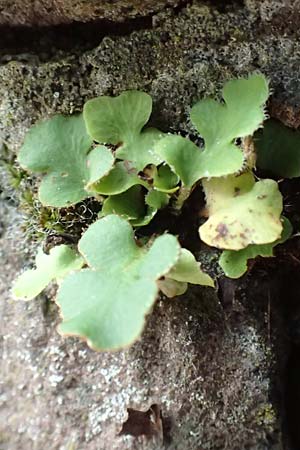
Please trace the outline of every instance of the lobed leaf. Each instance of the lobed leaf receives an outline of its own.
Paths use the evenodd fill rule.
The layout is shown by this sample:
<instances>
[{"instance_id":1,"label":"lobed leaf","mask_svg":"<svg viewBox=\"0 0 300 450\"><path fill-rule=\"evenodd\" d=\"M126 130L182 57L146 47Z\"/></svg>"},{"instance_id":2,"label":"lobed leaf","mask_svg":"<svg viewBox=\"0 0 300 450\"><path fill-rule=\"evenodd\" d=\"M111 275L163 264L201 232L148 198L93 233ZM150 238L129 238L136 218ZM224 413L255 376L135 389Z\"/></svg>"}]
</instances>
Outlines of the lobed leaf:
<instances>
[{"instance_id":1,"label":"lobed leaf","mask_svg":"<svg viewBox=\"0 0 300 450\"><path fill-rule=\"evenodd\" d=\"M136 168L140 171L144 169L147 165L152 164L160 164L162 160L155 151L155 144L165 135L157 129L152 128L148 128L138 135L132 137L130 141L124 142L122 146L116 151L116 157L124 160L131 161Z\"/></svg>"},{"instance_id":2,"label":"lobed leaf","mask_svg":"<svg viewBox=\"0 0 300 450\"><path fill-rule=\"evenodd\" d=\"M255 136L255 143L257 154L257 167L268 171L281 177L288 178L300 177L300 132L287 127L278 121L274 120L268 120L263 129L258 131Z\"/></svg>"},{"instance_id":3,"label":"lobed leaf","mask_svg":"<svg viewBox=\"0 0 300 450\"><path fill-rule=\"evenodd\" d=\"M199 102L191 109L191 120L205 141L205 146L203 151L189 140L179 136L168 136L158 141L155 148L159 156L169 164L172 169L181 179L185 186L190 187L199 179L204 178L224 176L238 172L242 168L244 159L242 150L235 143L236 138L251 135L262 123L265 117L263 108L268 96L268 85L264 76L256 74L246 79L233 80L226 83L223 90L223 98L225 103L222 104L212 99L206 99Z\"/></svg>"},{"instance_id":4,"label":"lobed leaf","mask_svg":"<svg viewBox=\"0 0 300 450\"><path fill-rule=\"evenodd\" d=\"M90 185L108 173L113 166L114 160L112 154L106 147L98 146L92 149L92 140L87 134L82 115L66 117L59 115L34 126L29 130L18 156L18 160L21 166L30 171L44 174L39 189L39 199L43 205L58 207L64 207L78 202L90 196L89 191Z\"/></svg>"},{"instance_id":5,"label":"lobed leaf","mask_svg":"<svg viewBox=\"0 0 300 450\"><path fill-rule=\"evenodd\" d=\"M282 224L280 220L280 216L282 209L282 198L276 182L268 179L256 182L254 176L250 173L246 173L237 177L231 175L225 178L220 179L214 178L210 180L204 180L203 185L206 196L209 219L199 229L201 239L208 245L224 249L235 250L239 250L246 247L251 244L265 244L273 242L281 236L282 228Z\"/></svg>"},{"instance_id":6,"label":"lobed leaf","mask_svg":"<svg viewBox=\"0 0 300 450\"><path fill-rule=\"evenodd\" d=\"M132 167L128 162L121 161L117 162L110 172L100 180L92 185L91 188L94 192L104 195L114 195L119 194L126 191L133 186L139 184L145 187L148 187L148 184L141 179L138 175L137 170Z\"/></svg>"},{"instance_id":7,"label":"lobed leaf","mask_svg":"<svg viewBox=\"0 0 300 450\"><path fill-rule=\"evenodd\" d=\"M52 248L48 255L43 252L42 248L39 249L35 260L36 269L28 270L19 276L14 285L12 291L15 298L28 300L32 299L42 292L43 289L53 280L58 280L64 278L69 272L77 270L83 266L84 262L83 258L80 256L72 249L66 245L61 245Z\"/></svg>"},{"instance_id":8,"label":"lobed leaf","mask_svg":"<svg viewBox=\"0 0 300 450\"><path fill-rule=\"evenodd\" d=\"M149 164L158 164L162 161L154 151L154 145L163 135L161 132L153 128L149 128L144 131L142 129L149 119L151 114L152 106L152 98L146 93L132 90L134 91L126 91L114 98L105 96L96 98L88 101L84 106L84 117L89 135L96 141L101 143L117 145L116 157L123 160L130 161L138 171L143 170Z\"/></svg>"},{"instance_id":9,"label":"lobed leaf","mask_svg":"<svg viewBox=\"0 0 300 450\"><path fill-rule=\"evenodd\" d=\"M144 326L146 316L152 307L158 294L157 280L168 272L178 259L180 251L180 247L175 236L166 234L157 238L150 248L140 247L136 244L132 229L128 222L118 216L110 215L93 223L83 235L79 243L79 249L90 267L68 276L61 284L56 301L60 305L63 321L58 329L62 334L75 335L85 338L92 348L100 350L113 350L126 347L139 337Z\"/></svg>"},{"instance_id":10,"label":"lobed leaf","mask_svg":"<svg viewBox=\"0 0 300 450\"><path fill-rule=\"evenodd\" d=\"M247 262L249 259L253 259L258 256L267 257L272 257L273 253L274 247L284 242L291 236L292 230L292 226L288 219L283 218L283 229L281 237L277 240L269 244L259 245L250 245L244 249L236 251L228 250L224 250L219 260L219 263L224 272L227 277L234 278L238 278L242 276L247 270Z\"/></svg>"},{"instance_id":11,"label":"lobed leaf","mask_svg":"<svg viewBox=\"0 0 300 450\"><path fill-rule=\"evenodd\" d=\"M203 152L192 142L188 139L175 135L170 135L163 138L156 144L155 149L161 158L165 160L172 170L181 180L184 186L190 187L198 180L209 173L203 172L204 167L203 162Z\"/></svg>"}]
</instances>

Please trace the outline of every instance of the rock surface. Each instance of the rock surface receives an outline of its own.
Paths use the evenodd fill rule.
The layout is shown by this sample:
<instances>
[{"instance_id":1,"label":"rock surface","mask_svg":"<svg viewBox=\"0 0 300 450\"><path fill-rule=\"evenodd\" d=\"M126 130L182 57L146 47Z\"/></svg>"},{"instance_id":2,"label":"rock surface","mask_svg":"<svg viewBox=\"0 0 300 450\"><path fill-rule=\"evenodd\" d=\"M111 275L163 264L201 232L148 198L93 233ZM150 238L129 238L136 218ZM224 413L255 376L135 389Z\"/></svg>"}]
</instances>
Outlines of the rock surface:
<instances>
[{"instance_id":1,"label":"rock surface","mask_svg":"<svg viewBox=\"0 0 300 450\"><path fill-rule=\"evenodd\" d=\"M13 1L7 0L0 0L0 24L15 25L31 25L39 26L63 24L75 21L85 22L102 19L119 22L133 18L152 14L161 10L166 7L175 6L179 4L180 0L81 0L42 0L17 0Z\"/></svg>"},{"instance_id":2,"label":"rock surface","mask_svg":"<svg viewBox=\"0 0 300 450\"><path fill-rule=\"evenodd\" d=\"M165 448L160 440L151 441L117 436L125 419L127 406L146 411L154 402L160 404L164 416L172 421L170 449L207 449L238 450L242 448L257 449L277 449L280 441L279 424L274 405L269 401L271 360L261 313L260 319L238 301L230 307L230 314L225 314L212 290L190 289L187 296L171 301L160 301L149 319L147 328L140 342L127 351L110 354L97 354L75 339L62 339L56 332L57 312L52 305L45 315L45 297L31 303L13 302L8 289L18 271L26 261L26 254L20 252L23 240L20 230L20 220L12 207L2 205L2 218L5 231L0 240L2 270L0 276L2 345L1 350L0 449L12 450L49 448L54 449L118 450L133 449L157 450Z\"/></svg>"},{"instance_id":3,"label":"rock surface","mask_svg":"<svg viewBox=\"0 0 300 450\"><path fill-rule=\"evenodd\" d=\"M222 86L227 79L260 70L269 77L273 93L272 102L281 102L281 109L292 107L295 115L300 115L300 83L299 78L300 42L298 38L299 30L292 21L294 8L290 8L291 19L283 30L277 18L273 23L274 15L265 22L257 9L235 5L224 11L196 2L176 15L170 11L154 16L152 30L141 30L124 37L108 36L103 39L99 31L99 46L84 52L77 51L67 53L61 50L55 51L55 41L51 47L37 54L30 52L10 56L4 53L0 58L0 80L0 139L4 139L12 149L17 150L30 124L57 111L68 114L81 110L85 100L98 95L116 95L126 89L143 89L152 95L154 102L153 123L165 129L194 131L188 119L189 107L204 95L214 95ZM275 107L273 114L281 113Z\"/></svg>"},{"instance_id":4,"label":"rock surface","mask_svg":"<svg viewBox=\"0 0 300 450\"><path fill-rule=\"evenodd\" d=\"M275 381L273 371L275 354L270 343L269 328L265 320L268 299L254 285L246 286L236 297L232 296L225 312L213 290L191 289L186 296L173 301L159 301L151 317L141 341L130 350L113 354L97 354L75 339L61 339L56 332L57 312L53 305L45 316L45 296L32 303L16 303L11 300L9 288L16 274L30 259L24 250L20 221L13 207L2 199L0 214L2 233L0 244L2 268L0 273L2 352L0 425L0 448L12 450L48 448L58 450L132 450L137 449L158 450L164 448L162 443L117 436L125 419L127 406L146 411L152 403L160 403L164 415L173 421L171 450L210 450L279 450L283 448L277 404L280 400L272 388ZM66 52L52 48L47 52L28 52L11 56L2 53L0 72L0 137L13 152L17 150L31 124L56 112L71 113L81 110L86 100L97 95L115 95L126 89L137 88L149 92L154 98L153 124L163 129L195 133L188 119L189 106L201 97L217 93L226 79L260 70L269 77L274 94L273 101L292 109L296 116L300 106L300 82L299 78L300 46L297 27L291 20L284 29L275 17L279 9L274 8L265 16L255 1L248 0L245 7L236 2L226 7L219 8L196 1L178 14L168 10L153 17L153 27L149 30L140 30L124 37L107 36L93 49ZM286 2L286 8L295 9Z\"/></svg>"}]
</instances>

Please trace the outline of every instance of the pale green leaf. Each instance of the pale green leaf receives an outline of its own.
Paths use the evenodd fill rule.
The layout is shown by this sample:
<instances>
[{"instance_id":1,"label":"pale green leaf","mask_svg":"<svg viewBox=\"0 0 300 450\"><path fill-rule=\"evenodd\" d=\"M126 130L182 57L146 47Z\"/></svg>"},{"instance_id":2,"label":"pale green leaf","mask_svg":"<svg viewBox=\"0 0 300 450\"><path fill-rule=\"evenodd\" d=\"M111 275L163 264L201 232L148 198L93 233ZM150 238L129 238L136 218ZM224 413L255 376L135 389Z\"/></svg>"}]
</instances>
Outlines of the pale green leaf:
<instances>
[{"instance_id":1,"label":"pale green leaf","mask_svg":"<svg viewBox=\"0 0 300 450\"><path fill-rule=\"evenodd\" d=\"M82 237L79 243L79 249L90 267L70 275L62 281L56 301L60 305L63 320L58 330L63 334L80 336L86 339L88 343L92 348L101 350L125 348L140 337L145 321L145 316L150 312L158 293L157 280L167 273L176 262L180 252L180 247L175 237L167 234L159 237L155 240L150 248L141 247L136 244L131 226L123 219L117 216L110 215L92 224Z\"/></svg>"},{"instance_id":2,"label":"pale green leaf","mask_svg":"<svg viewBox=\"0 0 300 450\"><path fill-rule=\"evenodd\" d=\"M88 180L84 179L85 183L85 189L88 193L88 197L92 195L91 187L100 179L104 177L113 170L114 158L112 154L106 147L102 146L96 146L88 155L86 161L86 167L89 173L87 179Z\"/></svg>"},{"instance_id":3,"label":"pale green leaf","mask_svg":"<svg viewBox=\"0 0 300 450\"><path fill-rule=\"evenodd\" d=\"M264 76L255 74L246 79L232 80L225 84L223 91L223 96L225 103L222 104L212 99L206 99L197 103L191 110L191 119L205 141L205 146L203 151L190 141L179 136L168 136L158 141L155 148L159 156L169 164L172 169L181 179L184 185L191 187L197 180L204 178L225 176L239 171L243 165L244 157L242 151L235 143L236 138L251 135L262 123L264 119L264 105L268 97L268 85Z\"/></svg>"},{"instance_id":4,"label":"pale green leaf","mask_svg":"<svg viewBox=\"0 0 300 450\"><path fill-rule=\"evenodd\" d=\"M199 148L190 140L177 135L169 135L158 141L155 147L156 152L160 155L160 157L166 161L172 170L181 180L184 186L191 187L198 180L204 176L209 176L210 172L205 169L206 164L203 158L204 152ZM238 150L241 157L241 164L243 159L240 150ZM221 167L224 168L224 161ZM236 170L234 165L234 171Z\"/></svg>"},{"instance_id":5,"label":"pale green leaf","mask_svg":"<svg viewBox=\"0 0 300 450\"><path fill-rule=\"evenodd\" d=\"M264 107L269 95L268 83L264 75L260 74L254 74L248 78L231 80L225 84L222 93L225 104L221 104L214 100L208 99L199 102L191 109L191 119L205 141L206 147L206 151L210 152L214 151L218 154L217 149L224 147L232 143L235 138L240 137L245 137L253 134L256 129L260 127L265 118Z\"/></svg>"},{"instance_id":6,"label":"pale green leaf","mask_svg":"<svg viewBox=\"0 0 300 450\"><path fill-rule=\"evenodd\" d=\"M292 232L292 226L288 219L283 218L283 229L281 237L273 243L261 245L250 245L244 249L236 251L228 250L224 250L219 260L219 263L224 272L227 277L234 278L238 278L242 276L247 270L247 262L249 259L253 259L258 256L267 257L273 257L273 251L275 246L284 242L289 238Z\"/></svg>"},{"instance_id":7,"label":"pale green leaf","mask_svg":"<svg viewBox=\"0 0 300 450\"><path fill-rule=\"evenodd\" d=\"M138 135L132 137L131 141L126 141L116 152L116 156L117 158L130 161L140 171L144 169L147 165L152 164L160 164L162 160L155 151L155 145L159 140L163 138L164 134L158 130L152 128L148 128Z\"/></svg>"},{"instance_id":8,"label":"pale green leaf","mask_svg":"<svg viewBox=\"0 0 300 450\"><path fill-rule=\"evenodd\" d=\"M115 165L108 175L103 177L99 182L95 183L91 187L92 190L100 194L105 195L114 195L119 194L126 191L133 186L139 184L147 188L148 184L141 179L138 175L137 170L132 167L129 162L119 161Z\"/></svg>"},{"instance_id":9,"label":"pale green leaf","mask_svg":"<svg viewBox=\"0 0 300 450\"><path fill-rule=\"evenodd\" d=\"M196 261L196 260L192 253L186 249L181 249L180 255L178 260L171 270L167 273L163 279L159 280L159 287L163 294L170 298L184 294L188 287L188 283L206 286L214 287L214 282L212 278L201 270L200 263Z\"/></svg>"},{"instance_id":10,"label":"pale green leaf","mask_svg":"<svg viewBox=\"0 0 300 450\"><path fill-rule=\"evenodd\" d=\"M214 287L214 282L212 278L201 270L200 263L196 261L194 255L188 250L183 248L181 251L180 256L177 262L166 276L168 278L175 280L179 282L185 282L193 284L208 286Z\"/></svg>"},{"instance_id":11,"label":"pale green leaf","mask_svg":"<svg viewBox=\"0 0 300 450\"><path fill-rule=\"evenodd\" d=\"M27 270L19 276L14 285L12 291L14 298L28 300L35 298L52 280L59 280L65 277L69 272L77 270L83 266L84 262L83 258L76 253L76 252L66 245L62 245L51 248L49 255L43 253L42 247L39 249L35 260L36 269Z\"/></svg>"},{"instance_id":12,"label":"pale green leaf","mask_svg":"<svg viewBox=\"0 0 300 450\"><path fill-rule=\"evenodd\" d=\"M203 185L206 197L209 218L199 229L201 239L207 244L219 248L233 250L239 250L246 247L251 244L265 244L273 242L281 236L282 228L282 224L280 220L280 216L282 209L282 198L276 182L268 179L256 182L254 176L250 173L246 173L237 177L233 176L229 176L225 178L213 178L209 180L204 180Z\"/></svg>"},{"instance_id":13,"label":"pale green leaf","mask_svg":"<svg viewBox=\"0 0 300 450\"><path fill-rule=\"evenodd\" d=\"M171 298L182 295L187 291L188 287L188 283L184 282L179 282L170 278L163 278L158 281L158 286L161 291L166 297Z\"/></svg>"},{"instance_id":14,"label":"pale green leaf","mask_svg":"<svg viewBox=\"0 0 300 450\"><path fill-rule=\"evenodd\" d=\"M300 131L289 128L278 121L274 120L268 120L263 129L258 131L255 136L255 145L257 153L257 167L268 171L281 177L287 178L300 177Z\"/></svg>"},{"instance_id":15,"label":"pale green leaf","mask_svg":"<svg viewBox=\"0 0 300 450\"><path fill-rule=\"evenodd\" d=\"M84 117L89 135L96 141L101 143L119 145L116 154L117 158L130 161L137 170L143 170L145 166L152 163L157 164L162 161L154 151L154 143L164 135L154 128L149 128L144 131L141 130L150 118L152 107L152 100L150 96L144 92L134 91L126 91L114 98L105 96L96 98L88 101L84 107Z\"/></svg>"},{"instance_id":16,"label":"pale green leaf","mask_svg":"<svg viewBox=\"0 0 300 450\"><path fill-rule=\"evenodd\" d=\"M86 122L87 129L90 135L95 141L106 144L108 143L116 145L131 140L132 136L139 134L144 126L148 121L150 117L152 109L152 100L150 96L143 92L133 90L131 91L125 91L116 97L103 96L92 99L86 102L84 106L84 118Z\"/></svg>"},{"instance_id":17,"label":"pale green leaf","mask_svg":"<svg viewBox=\"0 0 300 450\"><path fill-rule=\"evenodd\" d=\"M114 160L112 154L106 147L100 146L92 149L92 141L86 131L82 115L66 117L58 115L46 121L32 127L26 136L25 141L18 155L18 160L21 166L30 171L44 174L39 189L39 199L43 205L62 207L74 204L90 196L88 186L107 174L113 166Z\"/></svg>"}]
</instances>

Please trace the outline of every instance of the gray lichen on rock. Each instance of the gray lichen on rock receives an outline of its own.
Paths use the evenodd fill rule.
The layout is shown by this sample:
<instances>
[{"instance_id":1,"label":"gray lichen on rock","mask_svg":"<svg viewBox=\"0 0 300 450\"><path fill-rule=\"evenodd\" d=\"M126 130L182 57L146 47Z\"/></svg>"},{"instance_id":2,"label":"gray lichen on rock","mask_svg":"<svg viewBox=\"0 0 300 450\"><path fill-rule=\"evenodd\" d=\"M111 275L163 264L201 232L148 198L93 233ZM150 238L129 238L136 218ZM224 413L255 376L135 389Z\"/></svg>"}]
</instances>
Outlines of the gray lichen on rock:
<instances>
[{"instance_id":1,"label":"gray lichen on rock","mask_svg":"<svg viewBox=\"0 0 300 450\"><path fill-rule=\"evenodd\" d=\"M18 255L23 236L14 233L14 243L5 231L0 241L3 270L1 274L3 306L3 381L6 392L1 399L3 406L1 423L6 425L0 439L12 450L32 448L103 450L139 449L158 450L163 447L159 443L116 437L129 406L145 410L154 402L160 403L164 414L172 416L174 423L172 449L268 450L281 448L281 436L278 430L279 419L275 407L270 401L270 375L273 362L263 315L260 310L254 314L238 299L230 308L229 318L225 313L213 291L191 289L187 296L174 301L159 301L141 341L130 350L110 355L93 353L75 339L64 340L56 334L53 321L57 320L56 311L48 318L43 317L39 300L29 304L15 303L10 300L9 286L23 262ZM165 130L195 132L188 118L189 107L201 97L218 93L225 80L260 70L269 77L275 98L297 107L300 103L300 82L299 77L300 43L293 33L283 34L271 14L261 13L254 0L248 0L244 7L237 2L223 12L198 0L176 15L169 10L153 16L153 29L134 32L129 36L103 38L96 48L80 53L59 51L55 57L31 55L2 64L0 71L0 139L16 152L31 124L58 112L68 114L80 111L87 98L105 94L115 95L126 89L136 88L150 92L154 101L153 124ZM8 222L14 220L12 211L3 213Z\"/></svg>"},{"instance_id":2,"label":"gray lichen on rock","mask_svg":"<svg viewBox=\"0 0 300 450\"><path fill-rule=\"evenodd\" d=\"M2 315L6 320L1 326L5 337L2 356L3 374L2 381L4 392L1 409L4 441L11 449L30 448L34 441L39 449L51 443L51 448L67 448L71 445L88 450L163 449L163 443L117 436L126 417L126 407L146 410L152 403L160 403L164 416L170 416L174 424L171 449L182 450L184 444L189 449L239 449L246 443L250 449L262 448L269 435L274 439L278 421L276 414L268 399L270 387L269 383L270 353L253 317L237 303L234 309L242 321L227 319L216 297L209 290L191 289L187 296L171 301L160 301L149 320L142 340L127 351L111 354L97 354L75 339L62 340L55 330L56 315L54 310L44 318L40 301L25 304L12 302L7 292L3 294ZM1 274L6 283L12 281L15 269L23 264L18 259L18 249L23 236L14 233L14 241L8 239L9 229L0 242L5 270ZM13 221L13 210L7 217Z\"/></svg>"},{"instance_id":3,"label":"gray lichen on rock","mask_svg":"<svg viewBox=\"0 0 300 450\"><path fill-rule=\"evenodd\" d=\"M225 13L196 2L193 6L188 7L177 16L173 16L169 10L154 17L154 25L152 30L134 32L128 37L107 37L102 40L97 48L79 55L65 54L60 51L54 60L38 62L38 58L28 56L28 61L11 61L1 66L0 71L1 78L0 137L5 139L13 149L17 149L26 131L31 123L55 112L70 113L81 110L84 102L88 99L97 95L110 94L115 95L126 89L136 88L145 90L154 97L154 109L153 120L166 129L171 128L192 131L188 118L189 107L198 99L207 95L214 95L221 87L226 79L247 74L256 70L260 70L270 77L271 85L274 90L274 98L278 97L297 106L300 101L300 84L298 74L300 47L299 41L292 36L281 35L273 28L264 34L263 24L255 25L257 17L244 8L236 6Z\"/></svg>"}]
</instances>

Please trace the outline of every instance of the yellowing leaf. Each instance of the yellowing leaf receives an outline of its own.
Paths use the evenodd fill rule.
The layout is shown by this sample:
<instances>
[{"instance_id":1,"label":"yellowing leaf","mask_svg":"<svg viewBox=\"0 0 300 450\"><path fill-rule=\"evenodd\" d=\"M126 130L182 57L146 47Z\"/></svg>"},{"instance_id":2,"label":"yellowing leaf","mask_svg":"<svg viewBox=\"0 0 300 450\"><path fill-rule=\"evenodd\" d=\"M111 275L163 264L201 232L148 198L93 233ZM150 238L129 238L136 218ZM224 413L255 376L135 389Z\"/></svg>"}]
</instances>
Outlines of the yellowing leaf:
<instances>
[{"instance_id":1,"label":"yellowing leaf","mask_svg":"<svg viewBox=\"0 0 300 450\"><path fill-rule=\"evenodd\" d=\"M249 172L238 177L230 176L221 179L215 178L203 181L203 185L206 196L209 218L199 229L201 239L207 244L218 248L234 250L239 250L246 247L251 244L265 244L273 242L281 236L282 228L282 224L280 220L280 216L282 209L282 198L276 182L268 179L256 182L254 176Z\"/></svg>"},{"instance_id":2,"label":"yellowing leaf","mask_svg":"<svg viewBox=\"0 0 300 450\"><path fill-rule=\"evenodd\" d=\"M187 291L188 287L188 283L184 282L179 282L170 278L165 277L165 278L159 280L158 283L159 288L164 295L169 298L171 298L182 295Z\"/></svg>"},{"instance_id":3,"label":"yellowing leaf","mask_svg":"<svg viewBox=\"0 0 300 450\"><path fill-rule=\"evenodd\" d=\"M283 229L281 237L277 240L269 244L256 245L252 244L245 248L237 251L229 250L224 250L219 260L219 263L224 272L227 277L234 278L238 278L242 276L247 270L247 262L249 259L253 259L258 256L267 257L273 257L273 251L275 246L284 242L289 238L292 232L292 226L287 218L283 218Z\"/></svg>"}]
</instances>

